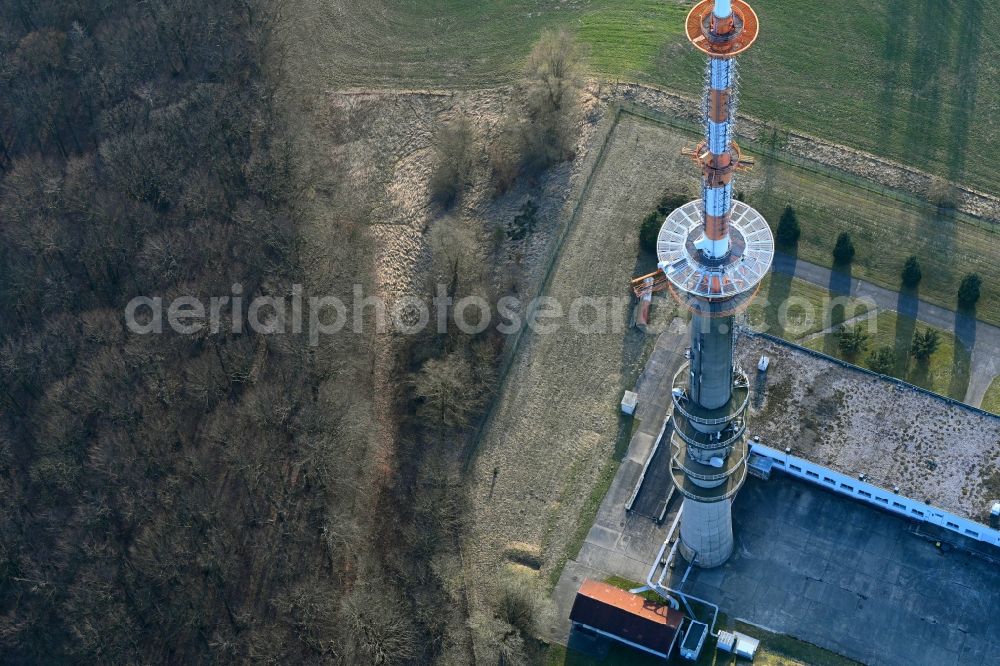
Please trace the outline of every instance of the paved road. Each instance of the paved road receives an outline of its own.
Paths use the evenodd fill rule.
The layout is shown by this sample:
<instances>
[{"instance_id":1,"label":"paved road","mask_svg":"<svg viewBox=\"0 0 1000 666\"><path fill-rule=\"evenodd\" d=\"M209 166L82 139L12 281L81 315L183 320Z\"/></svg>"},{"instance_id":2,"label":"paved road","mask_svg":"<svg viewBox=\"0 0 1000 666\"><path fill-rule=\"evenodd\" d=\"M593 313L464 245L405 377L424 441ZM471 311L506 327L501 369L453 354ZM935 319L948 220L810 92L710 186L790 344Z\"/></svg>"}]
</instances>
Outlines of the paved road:
<instances>
[{"instance_id":1,"label":"paved road","mask_svg":"<svg viewBox=\"0 0 1000 666\"><path fill-rule=\"evenodd\" d=\"M1000 328L913 297L854 278L842 273L783 254L779 252L775 257L773 270L779 273L790 275L839 294L869 298L877 304L879 308L896 311L931 326L953 332L972 353L970 380L964 402L979 407L994 377L1000 374Z\"/></svg>"}]
</instances>

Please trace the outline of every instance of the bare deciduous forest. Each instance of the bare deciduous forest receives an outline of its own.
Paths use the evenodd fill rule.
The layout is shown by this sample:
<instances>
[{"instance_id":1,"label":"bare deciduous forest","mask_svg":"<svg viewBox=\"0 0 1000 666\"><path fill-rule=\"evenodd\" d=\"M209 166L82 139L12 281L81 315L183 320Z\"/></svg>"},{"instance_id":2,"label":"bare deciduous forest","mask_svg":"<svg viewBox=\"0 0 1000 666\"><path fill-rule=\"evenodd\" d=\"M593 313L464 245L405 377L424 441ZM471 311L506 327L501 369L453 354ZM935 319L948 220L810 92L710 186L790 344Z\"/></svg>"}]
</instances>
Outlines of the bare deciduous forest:
<instances>
[{"instance_id":1,"label":"bare deciduous forest","mask_svg":"<svg viewBox=\"0 0 1000 666\"><path fill-rule=\"evenodd\" d=\"M336 347L308 348L300 338L204 331L199 336L138 336L127 330L121 313L134 295L229 294L234 281L243 284L244 304L256 294L286 294L294 281L310 283L309 266L335 260L312 251L303 231L305 188L317 186L295 161L295 146L278 111L277 88L264 74L263 64L273 46L269 3L246 0L226 2L49 2L4 2L0 8L0 532L0 653L5 663L141 663L379 661L380 652L417 631L393 626L399 606L363 580L368 509L358 508L365 482L367 400L366 349L348 335L338 338ZM363 241L357 240L339 278L363 281L368 269ZM351 237L350 223L335 221L331 233Z\"/></svg>"}]
</instances>

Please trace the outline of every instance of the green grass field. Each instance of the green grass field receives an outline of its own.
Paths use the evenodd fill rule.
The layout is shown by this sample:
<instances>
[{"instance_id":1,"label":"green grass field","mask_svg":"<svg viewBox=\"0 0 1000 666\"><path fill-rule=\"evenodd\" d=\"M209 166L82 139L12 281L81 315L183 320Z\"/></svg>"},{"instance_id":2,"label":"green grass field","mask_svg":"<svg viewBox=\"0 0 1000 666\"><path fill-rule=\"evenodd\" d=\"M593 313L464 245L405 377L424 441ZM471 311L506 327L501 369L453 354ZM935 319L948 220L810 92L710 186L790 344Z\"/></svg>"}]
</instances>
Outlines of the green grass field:
<instances>
[{"instance_id":1,"label":"green grass field","mask_svg":"<svg viewBox=\"0 0 1000 666\"><path fill-rule=\"evenodd\" d=\"M750 189L749 202L761 211L774 228L786 204L795 207L803 233L796 251L799 258L828 267L833 265L832 250L838 233L849 232L858 252L850 270L850 275L897 291L901 285L900 273L908 255L918 255L924 277L915 296L949 309L956 309L958 287L965 272L978 272L983 278L983 293L975 316L983 320L1000 326L1000 229L943 212L934 207L909 204L808 169L766 157L758 157L758 165L753 172L742 176L737 187Z\"/></svg>"},{"instance_id":2,"label":"green grass field","mask_svg":"<svg viewBox=\"0 0 1000 666\"><path fill-rule=\"evenodd\" d=\"M993 380L991 385L988 389L984 397L982 404L982 409L993 412L994 413L1000 415L1000 375Z\"/></svg>"},{"instance_id":3,"label":"green grass field","mask_svg":"<svg viewBox=\"0 0 1000 666\"><path fill-rule=\"evenodd\" d=\"M978 167L992 163L992 147L1000 144L1000 123L991 122L1000 107L1000 63L981 31L1000 20L1000 6L978 0L843 0L837 3L808 0L753 0L763 26L758 43L742 60L742 109L766 121L881 154L995 192L1000 181L997 169ZM285 62L303 68L321 88L366 86L407 87L482 87L512 81L525 54L543 29L566 26L587 46L592 69L603 76L646 82L694 94L701 88L702 59L683 40L682 21L691 3L670 0L336 0L294 0L286 7Z\"/></svg>"},{"instance_id":4,"label":"green grass field","mask_svg":"<svg viewBox=\"0 0 1000 666\"><path fill-rule=\"evenodd\" d=\"M846 356L840 349L835 335L829 334L804 342L805 346L868 368L867 357L872 350L887 346L896 351L897 365L891 374L910 383L958 400L964 400L969 383L971 358L967 349L950 333L938 330L941 337L940 346L927 362L921 363L908 356L913 334L916 330L922 331L927 327L908 317L903 317L894 312L880 311L875 322L875 331L868 340L868 350L854 358Z\"/></svg>"}]
</instances>

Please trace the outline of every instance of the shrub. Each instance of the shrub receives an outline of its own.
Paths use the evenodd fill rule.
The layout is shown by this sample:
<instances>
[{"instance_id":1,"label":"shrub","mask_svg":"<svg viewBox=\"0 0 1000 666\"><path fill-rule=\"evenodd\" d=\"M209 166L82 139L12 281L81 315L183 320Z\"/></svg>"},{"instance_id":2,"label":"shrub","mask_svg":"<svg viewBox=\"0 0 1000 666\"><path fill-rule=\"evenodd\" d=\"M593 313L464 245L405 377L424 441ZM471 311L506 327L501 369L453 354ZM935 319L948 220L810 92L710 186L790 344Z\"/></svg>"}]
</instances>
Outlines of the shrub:
<instances>
[{"instance_id":1,"label":"shrub","mask_svg":"<svg viewBox=\"0 0 1000 666\"><path fill-rule=\"evenodd\" d=\"M911 352L915 358L921 361L926 361L938 350L940 343L940 335L936 330L928 328L923 333L917 332L915 335L911 345Z\"/></svg>"},{"instance_id":2,"label":"shrub","mask_svg":"<svg viewBox=\"0 0 1000 666\"><path fill-rule=\"evenodd\" d=\"M866 349L868 344L868 335L861 323L851 327L844 325L838 330L837 334L838 343L841 350L845 355L854 356Z\"/></svg>"},{"instance_id":3,"label":"shrub","mask_svg":"<svg viewBox=\"0 0 1000 666\"><path fill-rule=\"evenodd\" d=\"M880 374L890 374L895 367L895 352L891 346L883 346L871 353L868 358L868 365L871 370Z\"/></svg>"},{"instance_id":4,"label":"shrub","mask_svg":"<svg viewBox=\"0 0 1000 666\"><path fill-rule=\"evenodd\" d=\"M529 198L523 206L519 213L508 226L507 230L507 234L510 239L514 241L522 240L533 233L537 222L536 215L539 207Z\"/></svg>"},{"instance_id":5,"label":"shrub","mask_svg":"<svg viewBox=\"0 0 1000 666\"><path fill-rule=\"evenodd\" d=\"M662 197L657 207L657 211L660 215L665 216L669 215L674 210L689 202L690 197L686 194L681 192L667 192Z\"/></svg>"},{"instance_id":6,"label":"shrub","mask_svg":"<svg viewBox=\"0 0 1000 666\"><path fill-rule=\"evenodd\" d=\"M508 191L513 185L520 173L520 160L514 135L509 130L502 133L500 137L489 147L488 154L494 189L494 194L499 195Z\"/></svg>"},{"instance_id":7,"label":"shrub","mask_svg":"<svg viewBox=\"0 0 1000 666\"><path fill-rule=\"evenodd\" d=\"M793 246L798 242L801 234L801 229L794 208L789 205L785 207L781 216L777 227L776 238L778 244L788 247Z\"/></svg>"},{"instance_id":8,"label":"shrub","mask_svg":"<svg viewBox=\"0 0 1000 666\"><path fill-rule=\"evenodd\" d=\"M940 177L933 177L928 185L927 192L927 199L932 203L943 209L953 209L956 205L958 191L955 185L948 181Z\"/></svg>"},{"instance_id":9,"label":"shrub","mask_svg":"<svg viewBox=\"0 0 1000 666\"><path fill-rule=\"evenodd\" d=\"M962 281L958 293L958 301L961 306L966 307L971 307L975 305L981 296L981 289L982 281L980 276L976 273L966 274Z\"/></svg>"},{"instance_id":10,"label":"shrub","mask_svg":"<svg viewBox=\"0 0 1000 666\"><path fill-rule=\"evenodd\" d=\"M855 256L855 248L849 234L844 231L838 235L833 252L833 257L836 264L842 265L851 263Z\"/></svg>"},{"instance_id":11,"label":"shrub","mask_svg":"<svg viewBox=\"0 0 1000 666\"><path fill-rule=\"evenodd\" d=\"M640 246L642 250L654 253L656 252L656 243L660 229L662 225L662 219L656 210L648 214L641 224L639 238Z\"/></svg>"},{"instance_id":12,"label":"shrub","mask_svg":"<svg viewBox=\"0 0 1000 666\"><path fill-rule=\"evenodd\" d=\"M901 275L903 285L907 287L916 287L922 279L922 272L916 256L910 256L906 261Z\"/></svg>"}]
</instances>

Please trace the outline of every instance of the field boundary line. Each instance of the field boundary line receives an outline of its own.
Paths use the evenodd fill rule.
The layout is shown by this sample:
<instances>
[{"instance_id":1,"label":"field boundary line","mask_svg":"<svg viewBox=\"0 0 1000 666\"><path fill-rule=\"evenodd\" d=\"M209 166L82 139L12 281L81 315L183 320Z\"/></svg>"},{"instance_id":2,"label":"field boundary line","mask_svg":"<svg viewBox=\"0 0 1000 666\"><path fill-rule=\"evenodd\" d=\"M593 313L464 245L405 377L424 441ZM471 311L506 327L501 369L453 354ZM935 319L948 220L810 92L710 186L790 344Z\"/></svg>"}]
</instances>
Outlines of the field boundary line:
<instances>
[{"instance_id":1,"label":"field boundary line","mask_svg":"<svg viewBox=\"0 0 1000 666\"><path fill-rule=\"evenodd\" d=\"M932 203L918 196L899 188L883 185L840 168L815 160L802 157L783 149L765 145L758 140L737 131L741 146L747 148L752 152L817 175L824 176L865 191L877 194L920 210L935 212L941 210ZM703 129L696 123L682 119L635 102L620 102L622 112L652 122L664 125L698 136L703 135ZM946 212L957 221L975 226L991 233L1000 233L1000 225L983 218L952 208Z\"/></svg>"},{"instance_id":2,"label":"field boundary line","mask_svg":"<svg viewBox=\"0 0 1000 666\"><path fill-rule=\"evenodd\" d=\"M612 116L592 165L580 189L580 194L551 251L536 296L543 296L550 287L551 279L565 242L576 223L583 205L589 197L593 179L605 161L607 148L623 114L620 104L615 104L611 110ZM520 350L526 331L534 320L535 312L529 310L524 321L515 335L514 341L505 352L498 371L497 389L470 442L463 469L467 471L471 467L484 435L492 423L499 400L507 386L509 372Z\"/></svg>"}]
</instances>

